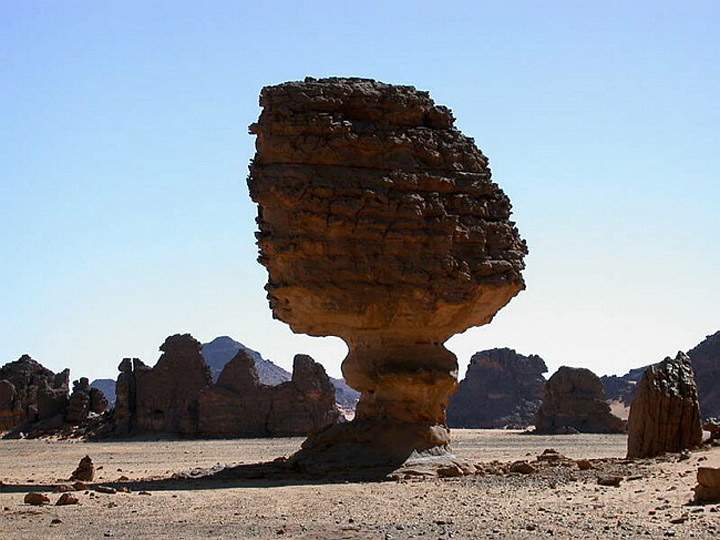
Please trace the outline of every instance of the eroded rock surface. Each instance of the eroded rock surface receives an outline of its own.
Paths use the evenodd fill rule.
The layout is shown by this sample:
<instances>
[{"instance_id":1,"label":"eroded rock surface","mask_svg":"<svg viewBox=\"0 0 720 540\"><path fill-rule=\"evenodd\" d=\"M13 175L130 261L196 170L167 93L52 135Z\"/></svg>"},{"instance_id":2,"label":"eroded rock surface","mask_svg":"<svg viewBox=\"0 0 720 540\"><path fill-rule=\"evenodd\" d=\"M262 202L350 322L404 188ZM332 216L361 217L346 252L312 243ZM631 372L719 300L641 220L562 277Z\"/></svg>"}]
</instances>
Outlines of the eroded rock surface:
<instances>
[{"instance_id":1,"label":"eroded rock surface","mask_svg":"<svg viewBox=\"0 0 720 540\"><path fill-rule=\"evenodd\" d=\"M697 484L694 490L694 501L697 503L705 503L720 502L720 468L703 467L699 467L697 474Z\"/></svg>"},{"instance_id":2,"label":"eroded rock surface","mask_svg":"<svg viewBox=\"0 0 720 540\"><path fill-rule=\"evenodd\" d=\"M525 286L521 274L526 247L510 217L511 201L493 181L487 159L472 141L455 128L451 110L435 104L427 93L410 86L395 86L365 79L346 78L310 79L263 88L259 101L263 109L258 122L249 128L258 138L248 181L251 197L258 205L260 262L268 268L268 297L274 316L290 325L293 331L318 336L335 335L344 338L350 351L342 366L347 383L361 392L354 422L336 426L306 441L296 463L358 467L401 463L411 455L446 454L449 437L445 419L448 400L457 385L457 358L442 345L449 337L470 327L485 324Z\"/></svg>"},{"instance_id":3,"label":"eroded rock surface","mask_svg":"<svg viewBox=\"0 0 720 540\"><path fill-rule=\"evenodd\" d=\"M640 382L630 410L628 425L628 458L654 457L665 452L676 452L697 447L702 441L702 431L697 389L690 359L686 354L679 352L674 360L669 357L658 364L649 367Z\"/></svg>"},{"instance_id":4,"label":"eroded rock surface","mask_svg":"<svg viewBox=\"0 0 720 540\"><path fill-rule=\"evenodd\" d=\"M620 433L624 431L624 424L622 420L611 414L600 379L589 369L563 366L547 381L542 405L536 415L535 432L539 434L588 433Z\"/></svg>"},{"instance_id":5,"label":"eroded rock surface","mask_svg":"<svg viewBox=\"0 0 720 540\"><path fill-rule=\"evenodd\" d=\"M534 423L536 413L542 403L545 381L543 374L548 371L543 359L536 355L525 356L507 348L480 351L472 357L464 380L460 383L457 391L451 398L448 410L448 423L450 427L469 428L524 428Z\"/></svg>"}]
</instances>

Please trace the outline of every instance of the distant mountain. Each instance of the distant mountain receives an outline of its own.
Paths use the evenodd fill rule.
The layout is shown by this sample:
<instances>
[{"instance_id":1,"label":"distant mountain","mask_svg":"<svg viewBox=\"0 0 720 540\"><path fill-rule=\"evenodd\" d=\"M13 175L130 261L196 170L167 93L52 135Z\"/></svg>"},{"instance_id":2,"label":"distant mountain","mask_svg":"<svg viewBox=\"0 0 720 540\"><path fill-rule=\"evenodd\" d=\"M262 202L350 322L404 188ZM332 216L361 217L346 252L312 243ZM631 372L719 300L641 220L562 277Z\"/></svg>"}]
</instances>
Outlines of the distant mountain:
<instances>
[{"instance_id":1,"label":"distant mountain","mask_svg":"<svg viewBox=\"0 0 720 540\"><path fill-rule=\"evenodd\" d=\"M93 388L96 388L102 391L108 401L110 407L114 406L116 398L115 387L116 381L113 379L96 379L89 385Z\"/></svg>"},{"instance_id":2,"label":"distant mountain","mask_svg":"<svg viewBox=\"0 0 720 540\"><path fill-rule=\"evenodd\" d=\"M608 401L620 403L627 407L629 407L634 397L637 383L639 382L648 366L633 369L621 376L613 375L607 375L600 378Z\"/></svg>"},{"instance_id":3,"label":"distant mountain","mask_svg":"<svg viewBox=\"0 0 720 540\"><path fill-rule=\"evenodd\" d=\"M274 386L291 380L292 374L269 360L264 359L260 353L249 348L227 336L221 336L202 346L202 353L211 371L213 382L217 380L225 365L242 349L254 359L261 383ZM336 401L342 408L354 410L359 397L359 393L347 385L343 379L336 379L331 377L330 379L336 391Z\"/></svg>"},{"instance_id":4,"label":"distant mountain","mask_svg":"<svg viewBox=\"0 0 720 540\"><path fill-rule=\"evenodd\" d=\"M216 382L226 364L235 357L240 350L243 350L254 359L260 381L264 384L274 386L291 380L291 373L270 361L263 358L260 353L247 347L227 336L218 337L202 346L202 354L210 370L214 382Z\"/></svg>"}]
</instances>

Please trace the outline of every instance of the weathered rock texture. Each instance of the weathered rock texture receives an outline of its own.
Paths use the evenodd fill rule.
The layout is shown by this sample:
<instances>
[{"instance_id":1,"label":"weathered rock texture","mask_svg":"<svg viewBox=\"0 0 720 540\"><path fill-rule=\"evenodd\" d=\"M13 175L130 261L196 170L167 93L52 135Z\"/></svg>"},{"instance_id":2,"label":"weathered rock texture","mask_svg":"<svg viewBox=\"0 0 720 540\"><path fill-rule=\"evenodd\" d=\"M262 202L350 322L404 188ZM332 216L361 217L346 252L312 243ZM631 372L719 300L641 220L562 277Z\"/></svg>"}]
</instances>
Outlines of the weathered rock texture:
<instances>
[{"instance_id":1,"label":"weathered rock texture","mask_svg":"<svg viewBox=\"0 0 720 540\"><path fill-rule=\"evenodd\" d=\"M254 359L244 351L239 351L233 360L225 366L216 384L203 390L199 395L200 434L226 436L283 436L302 435L322 429L338 421L339 413L335 405L334 389L323 368L307 355L297 355L294 360L292 380L273 386L260 383Z\"/></svg>"},{"instance_id":2,"label":"weathered rock texture","mask_svg":"<svg viewBox=\"0 0 720 540\"><path fill-rule=\"evenodd\" d=\"M563 366L547 381L542 405L537 413L535 424L535 432L539 434L586 433L619 433L624 431L624 422L611 414L600 379L589 369Z\"/></svg>"},{"instance_id":3,"label":"weathered rock texture","mask_svg":"<svg viewBox=\"0 0 720 540\"><path fill-rule=\"evenodd\" d=\"M260 383L254 358L242 349L223 369L216 383L212 383L210 372L200 352L201 345L190 334L170 336L161 347L163 354L155 367L150 368L137 359L124 359L119 366L120 373L116 387L116 403L114 412L115 434L120 435L143 433L175 433L187 436L269 436L304 435L339 421L339 413L335 404L334 389L323 368L308 356L296 355L291 381L273 386Z\"/></svg>"},{"instance_id":4,"label":"weathered rock texture","mask_svg":"<svg viewBox=\"0 0 720 540\"><path fill-rule=\"evenodd\" d=\"M67 407L69 387L69 369L57 374L45 368L27 355L23 355L19 360L5 364L0 370L0 431L11 430L34 422L56 418L62 423L62 419Z\"/></svg>"},{"instance_id":5,"label":"weathered rock texture","mask_svg":"<svg viewBox=\"0 0 720 540\"><path fill-rule=\"evenodd\" d=\"M108 402L101 390L91 387L88 379L83 377L73 383L73 390L70 396L65 420L67 424L76 425L81 424L87 420L91 412L97 414L102 414L108 409Z\"/></svg>"},{"instance_id":6,"label":"weathered rock texture","mask_svg":"<svg viewBox=\"0 0 720 540\"><path fill-rule=\"evenodd\" d=\"M413 453L446 453L450 435L445 424L448 400L457 385L457 358L442 345L449 337L470 327L485 324L525 286L521 274L526 247L510 217L511 201L492 180L488 160L469 138L456 129L450 109L435 104L427 93L410 86L395 86L364 79L307 79L303 82L291 82L263 88L259 101L264 111L249 130L258 137L248 180L251 197L258 205L260 262L268 268L268 298L275 317L289 324L295 332L318 336L337 335L347 343L350 351L342 366L347 384L361 392L354 422L329 429L307 441L297 459L330 465L335 461L357 465L400 463Z\"/></svg>"},{"instance_id":7,"label":"weathered rock texture","mask_svg":"<svg viewBox=\"0 0 720 540\"><path fill-rule=\"evenodd\" d=\"M674 360L669 357L660 363L649 367L640 383L631 407L628 423L628 458L654 457L665 452L676 452L697 447L702 441L702 434L697 389L690 360L686 354L679 352Z\"/></svg>"},{"instance_id":8,"label":"weathered rock texture","mask_svg":"<svg viewBox=\"0 0 720 540\"><path fill-rule=\"evenodd\" d=\"M703 418L720 417L720 331L706 338L706 339L687 353L691 360L697 386L701 414Z\"/></svg>"},{"instance_id":9,"label":"weathered rock texture","mask_svg":"<svg viewBox=\"0 0 720 540\"><path fill-rule=\"evenodd\" d=\"M457 391L451 398L448 410L448 423L450 427L473 428L524 428L534 423L535 416L542 402L547 368L543 359L536 355L525 356L507 348L480 351L472 357L464 380L460 383Z\"/></svg>"}]
</instances>

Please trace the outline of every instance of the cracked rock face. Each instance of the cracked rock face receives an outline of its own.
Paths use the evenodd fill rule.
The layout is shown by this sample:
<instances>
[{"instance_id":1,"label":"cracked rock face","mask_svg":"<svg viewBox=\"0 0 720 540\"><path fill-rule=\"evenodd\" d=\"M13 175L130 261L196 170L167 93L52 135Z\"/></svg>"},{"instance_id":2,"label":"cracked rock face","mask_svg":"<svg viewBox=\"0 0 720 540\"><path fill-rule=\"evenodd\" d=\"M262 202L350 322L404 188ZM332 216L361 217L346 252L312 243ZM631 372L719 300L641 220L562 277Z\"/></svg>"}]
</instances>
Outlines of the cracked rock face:
<instances>
[{"instance_id":1,"label":"cracked rock face","mask_svg":"<svg viewBox=\"0 0 720 540\"><path fill-rule=\"evenodd\" d=\"M690 358L680 351L674 360L669 357L658 364L648 367L640 383L631 406L628 422L628 458L641 458L657 456L665 452L676 452L697 447L702 441L702 431L697 388Z\"/></svg>"},{"instance_id":2,"label":"cracked rock face","mask_svg":"<svg viewBox=\"0 0 720 540\"><path fill-rule=\"evenodd\" d=\"M457 361L442 344L455 333L486 323L525 286L521 273L527 248L510 217L511 201L492 180L488 160L469 138L456 129L450 109L435 104L428 94L409 86L396 86L365 79L334 78L287 83L263 88L259 101L264 111L249 130L258 137L248 180L251 197L258 205L260 262L268 269L268 298L275 317L289 324L294 331L316 336L339 335L350 349L342 368L348 384L362 393L354 423L333 429L344 435L324 434L323 448L352 439L352 445L374 440L380 455L390 445L398 456L447 446L446 414L447 401L457 384Z\"/></svg>"}]
</instances>

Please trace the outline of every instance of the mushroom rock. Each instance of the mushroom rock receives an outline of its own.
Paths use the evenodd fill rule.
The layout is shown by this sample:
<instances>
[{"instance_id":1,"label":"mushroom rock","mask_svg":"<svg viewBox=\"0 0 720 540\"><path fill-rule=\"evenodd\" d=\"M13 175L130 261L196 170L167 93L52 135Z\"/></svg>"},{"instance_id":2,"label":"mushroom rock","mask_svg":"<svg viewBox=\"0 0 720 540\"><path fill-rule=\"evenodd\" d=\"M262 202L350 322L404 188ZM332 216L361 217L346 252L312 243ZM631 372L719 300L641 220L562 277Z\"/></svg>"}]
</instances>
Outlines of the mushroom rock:
<instances>
[{"instance_id":1,"label":"mushroom rock","mask_svg":"<svg viewBox=\"0 0 720 540\"><path fill-rule=\"evenodd\" d=\"M350 348L341 368L349 385L362 393L353 422L333 426L309 438L292 460L297 467L322 471L382 468L393 470L410 458L451 460L446 414L447 403L457 384L457 360L443 345L452 335L491 321L495 314L525 287L521 273L527 248L510 217L511 201L492 180L488 161L472 140L455 128L451 110L435 104L427 92L358 78L307 79L263 88L260 95L261 115L249 131L257 137L248 183L252 199L258 204L259 261L268 269L267 295L274 317L288 323L294 332L318 336L339 335Z\"/></svg>"},{"instance_id":2,"label":"mushroom rock","mask_svg":"<svg viewBox=\"0 0 720 540\"><path fill-rule=\"evenodd\" d=\"M525 428L534 423L535 415L542 403L545 381L543 374L548 371L544 360L538 355L525 356L507 348L501 348L478 352L472 356L465 379L460 383L457 391L451 398L448 410L448 422L451 427L476 428Z\"/></svg>"},{"instance_id":3,"label":"mushroom rock","mask_svg":"<svg viewBox=\"0 0 720 540\"><path fill-rule=\"evenodd\" d=\"M665 452L676 452L697 447L702 443L702 430L698 393L690 358L680 351L674 360L669 357L659 363L649 367L640 382L630 409L628 424L628 458L641 458L657 456Z\"/></svg>"},{"instance_id":4,"label":"mushroom rock","mask_svg":"<svg viewBox=\"0 0 720 540\"><path fill-rule=\"evenodd\" d=\"M593 372L585 368L575 368L563 366L546 382L543 402L537 413L535 423L535 433L540 434L589 433L624 433L624 422L610 412L601 381Z\"/></svg>"}]
</instances>

